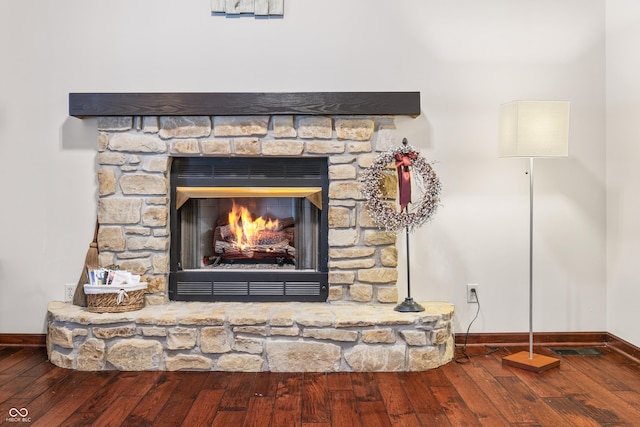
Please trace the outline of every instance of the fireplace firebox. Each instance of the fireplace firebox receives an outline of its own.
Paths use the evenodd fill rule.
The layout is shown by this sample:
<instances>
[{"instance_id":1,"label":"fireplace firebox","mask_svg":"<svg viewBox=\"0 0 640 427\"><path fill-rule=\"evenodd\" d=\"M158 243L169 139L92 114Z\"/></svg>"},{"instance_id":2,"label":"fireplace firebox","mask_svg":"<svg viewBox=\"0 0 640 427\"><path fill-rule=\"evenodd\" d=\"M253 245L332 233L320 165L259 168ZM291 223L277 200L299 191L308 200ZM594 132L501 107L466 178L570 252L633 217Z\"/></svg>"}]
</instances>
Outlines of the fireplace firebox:
<instances>
[{"instance_id":1,"label":"fireplace firebox","mask_svg":"<svg viewBox=\"0 0 640 427\"><path fill-rule=\"evenodd\" d=\"M324 157L290 158L257 158L173 157L170 176L171 198L171 238L169 288L169 299L179 301L326 301L328 296L328 159Z\"/></svg>"}]
</instances>

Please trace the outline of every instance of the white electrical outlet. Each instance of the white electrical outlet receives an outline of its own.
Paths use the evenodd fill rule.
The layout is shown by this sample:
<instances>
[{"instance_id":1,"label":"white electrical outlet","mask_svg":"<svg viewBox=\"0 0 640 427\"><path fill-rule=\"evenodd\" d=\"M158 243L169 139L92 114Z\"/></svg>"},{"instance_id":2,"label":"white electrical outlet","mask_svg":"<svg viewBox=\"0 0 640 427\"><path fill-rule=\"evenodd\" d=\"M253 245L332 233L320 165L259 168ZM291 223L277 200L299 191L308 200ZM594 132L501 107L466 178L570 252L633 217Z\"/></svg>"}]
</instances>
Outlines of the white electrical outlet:
<instances>
[{"instance_id":1,"label":"white electrical outlet","mask_svg":"<svg viewBox=\"0 0 640 427\"><path fill-rule=\"evenodd\" d=\"M467 287L467 302L470 303L478 303L477 292L478 294L478 285L476 284L468 284Z\"/></svg>"},{"instance_id":2,"label":"white electrical outlet","mask_svg":"<svg viewBox=\"0 0 640 427\"><path fill-rule=\"evenodd\" d=\"M64 287L64 301L67 302L72 302L74 297L76 285L72 284L65 284Z\"/></svg>"}]
</instances>

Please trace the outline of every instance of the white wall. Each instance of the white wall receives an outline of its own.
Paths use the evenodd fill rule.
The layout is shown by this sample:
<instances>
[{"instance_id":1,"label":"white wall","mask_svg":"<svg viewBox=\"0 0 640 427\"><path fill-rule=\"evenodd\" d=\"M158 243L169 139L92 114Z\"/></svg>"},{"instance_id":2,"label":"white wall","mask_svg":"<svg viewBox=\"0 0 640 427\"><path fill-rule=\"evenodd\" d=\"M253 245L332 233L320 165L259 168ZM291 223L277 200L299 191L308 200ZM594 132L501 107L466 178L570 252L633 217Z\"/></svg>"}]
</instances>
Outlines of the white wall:
<instances>
[{"instance_id":1,"label":"white wall","mask_svg":"<svg viewBox=\"0 0 640 427\"><path fill-rule=\"evenodd\" d=\"M640 169L640 86L637 79L640 74L640 59L637 54L637 47L640 42L640 3L632 0L608 0L607 5L607 148L607 234L608 332L640 346L640 332L637 316L640 298L640 289L637 269L640 258Z\"/></svg>"},{"instance_id":2,"label":"white wall","mask_svg":"<svg viewBox=\"0 0 640 427\"><path fill-rule=\"evenodd\" d=\"M443 184L442 206L433 221L410 236L412 293L417 300L445 300L456 304L456 330L464 332L477 307L466 303L466 283L478 283L482 310L472 332L527 331L528 241L528 180L525 160L497 158L498 105L516 99L565 99L572 102L570 158L536 162L535 276L536 280L535 328L539 331L606 331L604 104L604 0L448 0L416 0L286 1L284 19L231 19L209 16L209 1L128 0L92 1L7 0L0 3L0 149L3 202L0 242L0 333L43 333L47 301L63 298L63 284L77 282L92 234L96 214L95 151L95 122L68 117L68 92L235 91L420 91L423 115L399 120L399 140L405 135L435 166ZM406 271L404 243L400 240L401 266ZM404 272L399 287L405 289Z\"/></svg>"}]
</instances>

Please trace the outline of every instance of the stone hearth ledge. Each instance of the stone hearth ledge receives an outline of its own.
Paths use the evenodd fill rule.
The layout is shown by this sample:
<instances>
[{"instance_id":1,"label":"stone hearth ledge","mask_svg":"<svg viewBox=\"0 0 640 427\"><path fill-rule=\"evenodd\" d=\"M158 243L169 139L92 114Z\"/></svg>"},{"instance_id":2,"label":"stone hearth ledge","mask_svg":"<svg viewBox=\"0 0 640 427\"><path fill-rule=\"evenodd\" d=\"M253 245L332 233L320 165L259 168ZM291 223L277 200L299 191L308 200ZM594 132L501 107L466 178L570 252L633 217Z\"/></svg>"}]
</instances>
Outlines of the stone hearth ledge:
<instances>
[{"instance_id":1,"label":"stone hearth ledge","mask_svg":"<svg viewBox=\"0 0 640 427\"><path fill-rule=\"evenodd\" d=\"M329 304L293 302L281 303L251 303L171 302L160 305L149 305L138 311L119 313L91 313L86 308L55 301L48 304L47 350L50 361L58 367L88 371L118 370L125 371L161 370L311 372L362 371L421 371L436 368L453 360L454 346L452 320L454 309L452 304L441 302L421 303L426 310L419 313L402 313L394 311L392 306L343 302Z\"/></svg>"}]
</instances>

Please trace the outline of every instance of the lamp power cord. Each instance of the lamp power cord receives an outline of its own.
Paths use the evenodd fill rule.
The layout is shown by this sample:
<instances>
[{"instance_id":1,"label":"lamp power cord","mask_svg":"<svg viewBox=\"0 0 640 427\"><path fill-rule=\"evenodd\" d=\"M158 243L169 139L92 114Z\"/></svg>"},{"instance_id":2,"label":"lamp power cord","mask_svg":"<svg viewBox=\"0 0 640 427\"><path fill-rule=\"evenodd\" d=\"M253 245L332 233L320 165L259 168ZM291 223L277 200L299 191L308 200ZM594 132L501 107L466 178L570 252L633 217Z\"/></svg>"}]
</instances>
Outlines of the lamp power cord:
<instances>
[{"instance_id":1,"label":"lamp power cord","mask_svg":"<svg viewBox=\"0 0 640 427\"><path fill-rule=\"evenodd\" d=\"M467 346L470 329L472 325L478 317L480 310L480 302L478 294L476 289L472 289L471 292L475 297L477 304L477 309L475 315L469 324L466 332L463 346L461 350L462 355L455 358L455 361L460 364L469 363L471 356L489 355L498 351L499 347L485 346L489 350L482 353L476 353L471 355L466 352Z\"/></svg>"}]
</instances>

